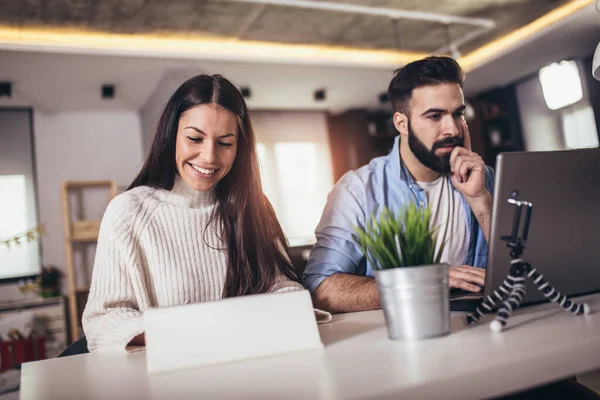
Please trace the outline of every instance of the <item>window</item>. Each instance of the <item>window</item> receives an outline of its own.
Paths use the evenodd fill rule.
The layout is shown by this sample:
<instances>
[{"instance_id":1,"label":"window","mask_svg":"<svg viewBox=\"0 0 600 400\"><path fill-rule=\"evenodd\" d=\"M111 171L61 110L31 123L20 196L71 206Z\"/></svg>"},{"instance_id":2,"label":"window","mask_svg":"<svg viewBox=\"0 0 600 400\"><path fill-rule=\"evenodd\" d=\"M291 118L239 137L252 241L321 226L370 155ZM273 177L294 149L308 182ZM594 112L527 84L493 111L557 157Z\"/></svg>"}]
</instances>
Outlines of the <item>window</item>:
<instances>
[{"instance_id":1,"label":"window","mask_svg":"<svg viewBox=\"0 0 600 400\"><path fill-rule=\"evenodd\" d=\"M1 175L0 180L0 216L0 236L3 240L22 235L32 228L28 215L26 183L26 175ZM37 238L30 240L21 237L18 244L13 241L7 245L3 243L0 249L0 265L1 269L0 276L9 277L16 277L35 274L39 273L39 249L37 243Z\"/></svg>"},{"instance_id":2,"label":"window","mask_svg":"<svg viewBox=\"0 0 600 400\"><path fill-rule=\"evenodd\" d=\"M598 134L592 107L587 103L580 106L576 106L571 109L565 109L562 115L562 127L565 146L568 149L594 148L599 146Z\"/></svg>"},{"instance_id":3,"label":"window","mask_svg":"<svg viewBox=\"0 0 600 400\"><path fill-rule=\"evenodd\" d=\"M33 159L33 148L31 128L31 110L3 109L0 113L0 263L0 280L8 281L39 274L41 263L39 238L37 234L30 234L28 238L26 234L38 226ZM12 238L19 237L18 243Z\"/></svg>"},{"instance_id":4,"label":"window","mask_svg":"<svg viewBox=\"0 0 600 400\"><path fill-rule=\"evenodd\" d=\"M320 219L329 192L333 186L331 159L324 113L277 112L260 112L251 114L258 142L257 146L264 192L272 203L280 223L292 247L313 244L315 240L314 231Z\"/></svg>"}]
</instances>

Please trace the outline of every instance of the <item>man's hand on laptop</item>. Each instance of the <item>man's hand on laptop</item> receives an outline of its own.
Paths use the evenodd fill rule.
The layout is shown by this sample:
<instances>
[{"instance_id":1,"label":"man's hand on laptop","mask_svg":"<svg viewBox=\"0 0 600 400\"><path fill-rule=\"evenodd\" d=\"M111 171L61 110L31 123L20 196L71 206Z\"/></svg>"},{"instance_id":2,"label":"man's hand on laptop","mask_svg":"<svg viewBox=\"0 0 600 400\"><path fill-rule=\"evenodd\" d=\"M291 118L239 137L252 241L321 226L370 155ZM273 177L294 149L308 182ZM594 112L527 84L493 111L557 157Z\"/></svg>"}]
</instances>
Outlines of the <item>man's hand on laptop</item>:
<instances>
[{"instance_id":1,"label":"man's hand on laptop","mask_svg":"<svg viewBox=\"0 0 600 400\"><path fill-rule=\"evenodd\" d=\"M449 286L452 288L457 288L472 292L477 292L481 291L481 287L485 285L485 276L486 272L485 269L464 265L463 266L449 267Z\"/></svg>"}]
</instances>

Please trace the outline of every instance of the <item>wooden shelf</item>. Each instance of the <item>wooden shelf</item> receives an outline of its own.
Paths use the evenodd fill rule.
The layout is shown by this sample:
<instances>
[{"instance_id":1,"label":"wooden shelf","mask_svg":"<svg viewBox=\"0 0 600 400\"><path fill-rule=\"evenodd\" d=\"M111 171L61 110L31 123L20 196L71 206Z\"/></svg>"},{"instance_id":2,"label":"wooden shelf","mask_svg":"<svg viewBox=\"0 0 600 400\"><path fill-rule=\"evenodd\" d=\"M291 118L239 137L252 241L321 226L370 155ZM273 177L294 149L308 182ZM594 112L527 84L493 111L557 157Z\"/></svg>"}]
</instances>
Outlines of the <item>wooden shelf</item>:
<instances>
[{"instance_id":1,"label":"wooden shelf","mask_svg":"<svg viewBox=\"0 0 600 400\"><path fill-rule=\"evenodd\" d=\"M109 201L117 195L117 186L115 181L109 180L98 180L96 181L68 181L63 183L62 197L64 225L64 234L65 242L68 289L69 311L69 320L71 339L73 341L77 340L80 335L81 323L80 318L82 309L85 305L85 300L89 291L89 287L77 287L76 282L73 249L73 243L92 243L97 241L101 222L100 220L73 220L72 217L70 201L70 194L73 192L77 193L90 188L106 188L109 192Z\"/></svg>"},{"instance_id":2,"label":"wooden shelf","mask_svg":"<svg viewBox=\"0 0 600 400\"><path fill-rule=\"evenodd\" d=\"M44 298L41 297L7 301L5 302L0 302L0 312L15 310L19 310L26 309L43 306L54 305L59 304L63 298L61 295L56 297Z\"/></svg>"},{"instance_id":3,"label":"wooden shelf","mask_svg":"<svg viewBox=\"0 0 600 400\"><path fill-rule=\"evenodd\" d=\"M98 237L100 226L101 220L94 221L82 220L80 221L73 221L71 224L71 235L67 237L67 240L74 242L85 242L96 241Z\"/></svg>"},{"instance_id":4,"label":"wooden shelf","mask_svg":"<svg viewBox=\"0 0 600 400\"><path fill-rule=\"evenodd\" d=\"M93 181L68 181L63 183L63 188L74 189L88 188L99 187L110 187L114 184L116 185L114 181L110 180L97 180Z\"/></svg>"},{"instance_id":5,"label":"wooden shelf","mask_svg":"<svg viewBox=\"0 0 600 400\"><path fill-rule=\"evenodd\" d=\"M86 243L93 242L97 241L97 236L90 236L88 237L73 237L67 238L67 241L71 243Z\"/></svg>"}]
</instances>

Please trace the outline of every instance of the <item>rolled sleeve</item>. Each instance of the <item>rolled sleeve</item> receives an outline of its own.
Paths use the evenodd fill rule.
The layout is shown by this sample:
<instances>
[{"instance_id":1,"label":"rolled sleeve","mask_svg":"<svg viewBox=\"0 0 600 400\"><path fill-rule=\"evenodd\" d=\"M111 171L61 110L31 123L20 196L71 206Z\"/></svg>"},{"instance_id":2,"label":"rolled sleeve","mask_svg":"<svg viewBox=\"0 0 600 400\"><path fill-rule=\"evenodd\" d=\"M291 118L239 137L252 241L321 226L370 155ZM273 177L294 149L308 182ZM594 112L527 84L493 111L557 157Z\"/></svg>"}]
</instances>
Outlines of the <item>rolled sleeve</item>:
<instances>
[{"instance_id":1,"label":"rolled sleeve","mask_svg":"<svg viewBox=\"0 0 600 400\"><path fill-rule=\"evenodd\" d=\"M475 256L474 254L473 266L484 269L487 268L488 260L488 249L489 247L484 234L480 226L477 224L477 235L475 239L476 241ZM494 196L494 178L495 180L494 170L490 167L486 165L486 179L485 186L488 191Z\"/></svg>"},{"instance_id":2,"label":"rolled sleeve","mask_svg":"<svg viewBox=\"0 0 600 400\"><path fill-rule=\"evenodd\" d=\"M494 193L495 177L495 173L493 168L489 166L486 166L486 180L485 184L486 188L492 195L493 197Z\"/></svg>"},{"instance_id":3,"label":"rolled sleeve","mask_svg":"<svg viewBox=\"0 0 600 400\"><path fill-rule=\"evenodd\" d=\"M303 284L312 294L327 277L337 273L344 273L365 275L364 256L360 247L355 240L354 227L363 227L365 219L364 185L357 184L357 177L353 172L349 172L341 178L329 195L323 214L315 232L317 241L310 255L303 277Z\"/></svg>"}]
</instances>

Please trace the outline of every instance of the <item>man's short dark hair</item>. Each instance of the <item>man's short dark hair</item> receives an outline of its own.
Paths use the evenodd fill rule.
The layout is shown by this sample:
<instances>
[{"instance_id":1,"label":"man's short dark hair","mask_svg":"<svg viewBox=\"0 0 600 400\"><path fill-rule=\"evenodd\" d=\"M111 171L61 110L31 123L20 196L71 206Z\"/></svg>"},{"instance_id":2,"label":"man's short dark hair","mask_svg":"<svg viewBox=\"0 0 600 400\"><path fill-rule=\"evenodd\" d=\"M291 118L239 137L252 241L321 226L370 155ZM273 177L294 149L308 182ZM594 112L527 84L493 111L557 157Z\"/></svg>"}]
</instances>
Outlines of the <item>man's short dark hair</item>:
<instances>
[{"instance_id":1,"label":"man's short dark hair","mask_svg":"<svg viewBox=\"0 0 600 400\"><path fill-rule=\"evenodd\" d=\"M457 83L462 89L464 82L464 72L456 61L449 57L430 56L426 58L410 63L403 67L396 70L388 88L388 97L395 111L402 113L408 116L410 111L409 105L412 95L414 89L424 86L437 85L443 83Z\"/></svg>"}]
</instances>

